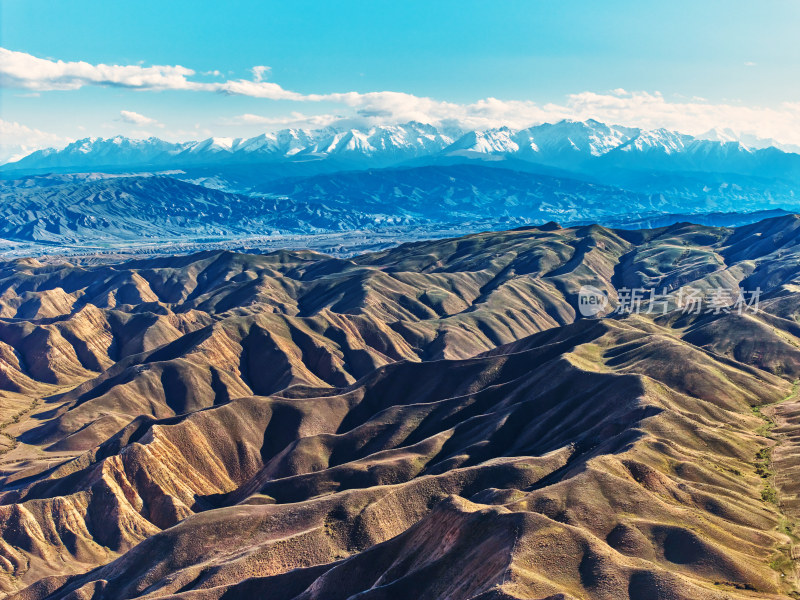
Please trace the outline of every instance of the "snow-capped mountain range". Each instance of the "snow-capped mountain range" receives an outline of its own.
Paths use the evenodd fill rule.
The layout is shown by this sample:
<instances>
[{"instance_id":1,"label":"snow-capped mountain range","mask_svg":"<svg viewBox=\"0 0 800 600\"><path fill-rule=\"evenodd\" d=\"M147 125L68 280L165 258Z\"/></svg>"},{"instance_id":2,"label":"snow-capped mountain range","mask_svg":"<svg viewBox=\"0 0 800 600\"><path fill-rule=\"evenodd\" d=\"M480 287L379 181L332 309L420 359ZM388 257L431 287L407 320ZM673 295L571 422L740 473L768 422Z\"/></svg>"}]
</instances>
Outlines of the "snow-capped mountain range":
<instances>
[{"instance_id":1,"label":"snow-capped mountain range","mask_svg":"<svg viewBox=\"0 0 800 600\"><path fill-rule=\"evenodd\" d=\"M394 231L399 239L418 239L438 230L509 228L544 221L622 223L629 219L656 224L699 213L750 213L756 211L800 211L800 154L787 152L761 140L743 141L727 131L713 131L698 137L663 129L647 130L591 122L565 121L516 130L505 127L475 132L415 123L359 129L283 130L246 139L212 138L198 142L172 143L157 139L97 138L81 139L60 150L42 150L0 168L0 242L35 249L87 244L127 244L145 240L178 240L192 248L199 240L271 235L306 235L321 232Z\"/></svg>"},{"instance_id":2,"label":"snow-capped mountain range","mask_svg":"<svg viewBox=\"0 0 800 600\"><path fill-rule=\"evenodd\" d=\"M605 166L627 167L633 165L652 167L652 162L670 170L724 170L726 161L747 162L760 152L800 151L800 148L784 147L780 151L771 140L739 139L730 130L714 131L695 137L663 129L649 130L609 125L590 120L544 124L520 130L505 127L480 131L466 131L413 122L407 124L345 130L330 128L315 130L289 129L248 138L211 138L197 142L171 143L155 138L140 140L123 137L80 139L60 150L52 149L41 150L0 168L5 171L70 171L96 169L178 168L203 165L324 161L336 161L346 168L367 168L400 165L408 161L436 161L446 159L513 159L572 170L597 161Z\"/></svg>"}]
</instances>

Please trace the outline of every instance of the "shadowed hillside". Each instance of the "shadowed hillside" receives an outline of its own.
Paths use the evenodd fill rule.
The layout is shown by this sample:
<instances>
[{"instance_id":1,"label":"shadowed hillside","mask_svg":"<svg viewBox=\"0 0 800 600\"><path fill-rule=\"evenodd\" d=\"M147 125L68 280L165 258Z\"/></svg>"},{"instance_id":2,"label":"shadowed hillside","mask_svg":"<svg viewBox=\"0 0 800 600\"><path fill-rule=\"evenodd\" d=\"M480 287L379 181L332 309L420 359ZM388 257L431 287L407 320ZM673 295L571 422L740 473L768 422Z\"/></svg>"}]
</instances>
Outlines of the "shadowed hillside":
<instances>
[{"instance_id":1,"label":"shadowed hillside","mask_svg":"<svg viewBox=\"0 0 800 600\"><path fill-rule=\"evenodd\" d=\"M116 263L74 264L23 259L0 263L0 590L19 600L156 598L385 599L709 600L800 597L800 527L800 396L800 217L789 215L734 229L685 224L640 231L549 225L406 245L345 260L301 250L258 255L218 252ZM760 292L758 307L689 311L681 303L689 292L734 299L740 290ZM609 298L601 318L581 317L580 288L589 284ZM631 289L654 290L668 298L663 308L644 293L637 310L622 310Z\"/></svg>"}]
</instances>

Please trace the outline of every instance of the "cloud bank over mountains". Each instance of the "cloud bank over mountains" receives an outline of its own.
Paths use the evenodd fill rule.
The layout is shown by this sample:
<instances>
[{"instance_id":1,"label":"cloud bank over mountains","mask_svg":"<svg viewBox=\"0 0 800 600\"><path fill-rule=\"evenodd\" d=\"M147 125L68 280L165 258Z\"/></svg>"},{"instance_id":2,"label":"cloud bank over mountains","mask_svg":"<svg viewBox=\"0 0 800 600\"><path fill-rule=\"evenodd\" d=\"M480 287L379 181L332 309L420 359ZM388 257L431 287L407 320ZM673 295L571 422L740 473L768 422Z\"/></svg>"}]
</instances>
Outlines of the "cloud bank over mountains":
<instances>
[{"instance_id":1,"label":"cloud bank over mountains","mask_svg":"<svg viewBox=\"0 0 800 600\"><path fill-rule=\"evenodd\" d=\"M70 139L26 126L17 122L0 119L0 163L16 161L37 150L50 147L60 148L70 143Z\"/></svg>"},{"instance_id":2,"label":"cloud bank over mountains","mask_svg":"<svg viewBox=\"0 0 800 600\"><path fill-rule=\"evenodd\" d=\"M540 103L530 100L487 98L464 104L396 91L304 93L286 89L279 84L268 80L270 67L262 65L251 67L252 78L208 81L209 77L220 77L219 71L201 74L182 65L114 65L40 58L27 53L0 48L0 86L35 93L76 90L87 87L106 87L152 92L171 90L199 93L213 93L303 104L306 108L275 116L273 106L262 115L251 112L238 115L220 115L216 125L224 136L226 127L243 126L274 130L283 127L359 126L417 121L442 126L452 125L467 129L480 129L504 126L523 128L535 124L570 119L581 120L594 119L604 122L648 129L663 128L698 135L712 129L728 129L738 134L775 140L777 145L800 145L800 102L785 102L772 107L739 105L735 102L715 103L699 98L666 98L661 93L618 89L602 93L587 91L568 95L562 103ZM4 123L4 141L0 150L0 160L4 161L25 151L57 144L53 136L25 125ZM157 119L120 106L121 121L141 128L162 127ZM188 139L185 134L167 131L167 137ZM324 110L317 113L308 105L323 105Z\"/></svg>"}]
</instances>

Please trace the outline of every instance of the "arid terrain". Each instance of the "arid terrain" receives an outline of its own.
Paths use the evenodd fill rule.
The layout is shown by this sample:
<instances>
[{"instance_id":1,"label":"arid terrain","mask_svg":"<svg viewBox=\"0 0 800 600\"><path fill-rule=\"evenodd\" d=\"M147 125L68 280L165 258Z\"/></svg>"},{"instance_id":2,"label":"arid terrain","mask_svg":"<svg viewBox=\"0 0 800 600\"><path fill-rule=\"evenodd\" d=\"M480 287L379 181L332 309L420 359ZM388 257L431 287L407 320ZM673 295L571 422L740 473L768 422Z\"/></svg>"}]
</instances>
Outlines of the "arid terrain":
<instances>
[{"instance_id":1,"label":"arid terrain","mask_svg":"<svg viewBox=\"0 0 800 600\"><path fill-rule=\"evenodd\" d=\"M640 231L549 225L403 245L346 259L305 251L279 251L261 255L221 251L113 262L23 258L0 263L0 593L16 600L166 598L189 600L234 599L727 600L800 598L800 216L789 215L735 228L680 224ZM760 290L758 310L682 311L677 300L689 287L711 296L716 291ZM645 299L639 311L607 313L624 300L623 289L667 290L675 301L661 310ZM607 293L611 304L600 319L581 317L579 289L587 284Z\"/></svg>"}]
</instances>

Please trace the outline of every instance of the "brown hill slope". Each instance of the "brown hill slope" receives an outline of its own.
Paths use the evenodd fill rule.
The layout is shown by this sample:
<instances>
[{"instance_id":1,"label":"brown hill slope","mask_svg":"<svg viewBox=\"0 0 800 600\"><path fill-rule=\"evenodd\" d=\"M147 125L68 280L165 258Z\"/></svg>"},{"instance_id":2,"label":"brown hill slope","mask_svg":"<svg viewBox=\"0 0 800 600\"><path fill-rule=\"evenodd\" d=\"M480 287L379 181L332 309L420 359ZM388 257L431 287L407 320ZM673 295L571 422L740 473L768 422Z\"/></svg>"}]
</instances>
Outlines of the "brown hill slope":
<instances>
[{"instance_id":1,"label":"brown hill slope","mask_svg":"<svg viewBox=\"0 0 800 600\"><path fill-rule=\"evenodd\" d=\"M793 380L800 374L800 235L796 216L735 230L686 225L639 232L616 232L597 227L527 229L418 244L342 261L303 251L260 256L219 253L86 267L15 262L0 267L4 316L0 328L5 447L0 505L2 588L20 598L611 598L785 598L800 594L793 556L799 507L795 485L798 450ZM577 312L578 288L587 283L607 292L615 305L629 288L761 289L759 312L708 314L646 313L583 320Z\"/></svg>"}]
</instances>

